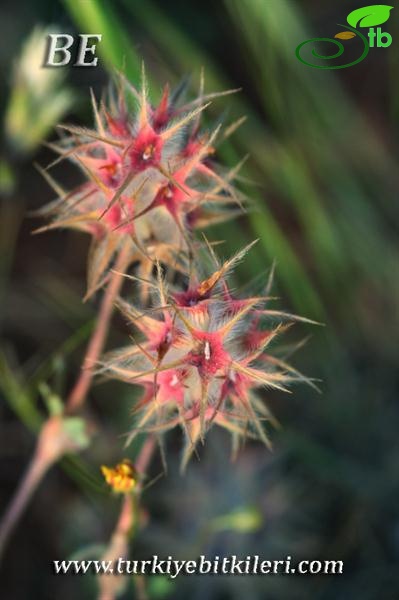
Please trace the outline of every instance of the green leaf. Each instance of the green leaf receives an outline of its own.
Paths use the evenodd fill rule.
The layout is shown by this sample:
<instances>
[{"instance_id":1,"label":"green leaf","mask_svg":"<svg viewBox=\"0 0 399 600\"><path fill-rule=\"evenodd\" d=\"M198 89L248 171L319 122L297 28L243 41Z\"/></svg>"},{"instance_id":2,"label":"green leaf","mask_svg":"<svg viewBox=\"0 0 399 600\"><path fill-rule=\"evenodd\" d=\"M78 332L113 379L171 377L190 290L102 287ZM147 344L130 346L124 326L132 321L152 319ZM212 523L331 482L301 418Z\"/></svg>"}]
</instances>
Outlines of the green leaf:
<instances>
[{"instance_id":1,"label":"green leaf","mask_svg":"<svg viewBox=\"0 0 399 600\"><path fill-rule=\"evenodd\" d=\"M80 30L94 34L102 32L102 40L98 47L98 52L107 67L112 71L116 68L125 72L128 77L135 81L139 80L140 74L141 62L131 42L130 36L124 27L115 9L113 2L106 2L102 0L91 0L88 2L77 2L74 0L63 0L66 7Z\"/></svg>"},{"instance_id":2,"label":"green leaf","mask_svg":"<svg viewBox=\"0 0 399 600\"><path fill-rule=\"evenodd\" d=\"M382 5L371 5L354 10L347 16L347 21L352 27L356 28L357 26L364 27L373 27L385 23L389 18L391 10L394 6Z\"/></svg>"},{"instance_id":3,"label":"green leaf","mask_svg":"<svg viewBox=\"0 0 399 600\"><path fill-rule=\"evenodd\" d=\"M171 592L175 586L174 582L169 579L165 576L161 575L152 575L148 580L148 594L150 598L156 600L165 598L170 595Z\"/></svg>"},{"instance_id":4,"label":"green leaf","mask_svg":"<svg viewBox=\"0 0 399 600\"><path fill-rule=\"evenodd\" d=\"M15 175L13 170L9 163L2 159L0 161L0 192L6 195L11 194L14 189L15 189L16 181Z\"/></svg>"},{"instance_id":5,"label":"green leaf","mask_svg":"<svg viewBox=\"0 0 399 600\"><path fill-rule=\"evenodd\" d=\"M0 390L3 394L10 407L24 424L30 429L34 431L39 429L42 421L42 417L36 406L31 390L20 381L17 374L17 370L15 366L10 366L5 355L0 350Z\"/></svg>"},{"instance_id":6,"label":"green leaf","mask_svg":"<svg viewBox=\"0 0 399 600\"><path fill-rule=\"evenodd\" d=\"M213 532L226 530L235 531L241 533L250 533L258 530L262 525L262 515L255 507L243 507L225 515L223 515L212 520L210 526Z\"/></svg>"},{"instance_id":7,"label":"green leaf","mask_svg":"<svg viewBox=\"0 0 399 600\"><path fill-rule=\"evenodd\" d=\"M45 382L41 382L38 387L41 394L47 406L47 409L51 417L52 416L61 416L63 412L63 405L62 401L57 394L54 393Z\"/></svg>"},{"instance_id":8,"label":"green leaf","mask_svg":"<svg viewBox=\"0 0 399 600\"><path fill-rule=\"evenodd\" d=\"M71 441L73 446L78 450L83 450L87 448L90 443L90 439L88 435L85 421L80 417L67 417L63 419L63 431Z\"/></svg>"}]
</instances>

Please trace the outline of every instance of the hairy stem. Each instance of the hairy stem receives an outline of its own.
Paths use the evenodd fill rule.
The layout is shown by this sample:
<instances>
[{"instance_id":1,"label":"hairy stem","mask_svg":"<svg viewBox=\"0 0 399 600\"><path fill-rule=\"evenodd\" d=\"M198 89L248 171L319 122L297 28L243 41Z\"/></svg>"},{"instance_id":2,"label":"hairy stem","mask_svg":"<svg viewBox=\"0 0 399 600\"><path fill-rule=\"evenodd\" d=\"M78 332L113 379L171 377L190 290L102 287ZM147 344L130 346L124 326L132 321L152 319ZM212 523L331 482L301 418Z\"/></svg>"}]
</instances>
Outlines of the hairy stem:
<instances>
[{"instance_id":1,"label":"hairy stem","mask_svg":"<svg viewBox=\"0 0 399 600\"><path fill-rule=\"evenodd\" d=\"M143 475L145 474L147 470L154 452L156 445L156 438L152 435L148 435L144 442L136 459L135 464L138 472Z\"/></svg>"},{"instance_id":2,"label":"hairy stem","mask_svg":"<svg viewBox=\"0 0 399 600\"><path fill-rule=\"evenodd\" d=\"M0 528L0 561L7 542L12 532L19 520L26 506L34 492L50 466L51 465L35 452L23 476L11 502L8 507L3 517Z\"/></svg>"},{"instance_id":3,"label":"hairy stem","mask_svg":"<svg viewBox=\"0 0 399 600\"><path fill-rule=\"evenodd\" d=\"M143 486L140 483L136 490L135 500L132 494L126 494L122 502L120 514L106 551L101 560L113 561L114 565L119 558L126 558L128 554L128 549L129 535L134 527L137 520L138 500ZM104 574L99 577L99 591L98 600L115 600L124 585L123 578L108 574ZM145 440L135 462L136 469L143 477L148 469L148 468L156 446L156 441L154 435L149 435ZM145 590L141 590L142 597Z\"/></svg>"},{"instance_id":4,"label":"hairy stem","mask_svg":"<svg viewBox=\"0 0 399 600\"><path fill-rule=\"evenodd\" d=\"M43 425L39 435L35 452L29 465L0 523L0 558L6 544L33 494L43 478L52 465L68 451L71 451L71 441L60 433L61 420L49 417ZM104 347L114 307L114 303L122 285L124 272L128 263L130 250L129 245L125 244L117 259L107 287L104 293L95 328L88 345L80 374L67 400L65 409L67 413L75 412L80 409L85 401L92 381L95 365Z\"/></svg>"},{"instance_id":5,"label":"hairy stem","mask_svg":"<svg viewBox=\"0 0 399 600\"><path fill-rule=\"evenodd\" d=\"M74 412L80 408L85 400L91 384L95 365L103 349L109 327L110 320L113 312L114 303L122 285L124 272L128 262L130 250L129 245L125 244L120 253L117 260L110 280L105 292L98 316L96 327L90 340L82 366L82 370L67 400L66 408L67 412Z\"/></svg>"},{"instance_id":6,"label":"hairy stem","mask_svg":"<svg viewBox=\"0 0 399 600\"><path fill-rule=\"evenodd\" d=\"M39 435L33 456L24 474L8 508L0 524L0 558L9 537L19 520L28 502L41 481L51 466L63 455L66 450L71 449L70 444L70 440L65 436L62 426L62 417L56 416L48 419L43 425Z\"/></svg>"}]
</instances>

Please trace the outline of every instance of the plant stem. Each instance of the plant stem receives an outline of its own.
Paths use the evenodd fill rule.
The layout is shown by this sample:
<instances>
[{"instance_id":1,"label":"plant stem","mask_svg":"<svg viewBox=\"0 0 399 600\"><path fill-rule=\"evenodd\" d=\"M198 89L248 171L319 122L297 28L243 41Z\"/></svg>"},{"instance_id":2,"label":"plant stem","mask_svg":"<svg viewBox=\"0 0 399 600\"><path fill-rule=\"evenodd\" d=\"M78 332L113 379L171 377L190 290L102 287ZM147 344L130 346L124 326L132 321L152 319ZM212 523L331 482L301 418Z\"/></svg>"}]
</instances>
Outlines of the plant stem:
<instances>
[{"instance_id":1,"label":"plant stem","mask_svg":"<svg viewBox=\"0 0 399 600\"><path fill-rule=\"evenodd\" d=\"M26 506L34 492L50 466L50 464L35 452L23 476L11 502L8 507L2 519L0 529L0 560L8 540L12 532L19 520Z\"/></svg>"},{"instance_id":2,"label":"plant stem","mask_svg":"<svg viewBox=\"0 0 399 600\"><path fill-rule=\"evenodd\" d=\"M126 494L123 499L118 520L105 553L101 558L102 561L113 563L115 570L115 564L119 558L126 558L128 550L128 534L133 524L134 516L134 511L133 498L131 494ZM99 591L98 600L114 600L123 588L125 584L126 578L121 575L109 574L103 574L99 575L98 580Z\"/></svg>"},{"instance_id":3,"label":"plant stem","mask_svg":"<svg viewBox=\"0 0 399 600\"><path fill-rule=\"evenodd\" d=\"M149 435L145 440L135 461L135 466L140 474L144 475L147 470L156 446L156 440L153 435Z\"/></svg>"},{"instance_id":4,"label":"plant stem","mask_svg":"<svg viewBox=\"0 0 399 600\"><path fill-rule=\"evenodd\" d=\"M119 516L107 549L102 558L104 560L116 562L119 558L126 558L128 551L129 534L132 530L137 519L137 514L138 502L134 502L134 497L130 494L126 494L123 499ZM122 578L106 574L99 576L99 591L98 600L115 600L123 586ZM149 435L145 440L137 457L135 463L138 472L143 476L147 470L156 446L156 441L154 435ZM142 487L140 483L136 489L135 498L139 499Z\"/></svg>"},{"instance_id":5,"label":"plant stem","mask_svg":"<svg viewBox=\"0 0 399 600\"><path fill-rule=\"evenodd\" d=\"M56 428L54 417L49 417L42 426L38 439L36 449L27 469L0 523L0 558L6 544L34 492L47 472L55 462L71 449L69 440L60 434L59 422ZM96 325L88 345L83 363L82 370L66 402L65 413L75 412L82 407L90 387L94 372L94 367L104 347L116 298L122 285L124 272L128 263L130 251L129 245L125 244L118 256L107 287L104 293Z\"/></svg>"},{"instance_id":6,"label":"plant stem","mask_svg":"<svg viewBox=\"0 0 399 600\"><path fill-rule=\"evenodd\" d=\"M73 388L67 400L66 407L66 412L74 412L80 408L85 400L92 381L94 367L103 349L109 327L110 319L112 315L114 306L114 302L121 288L123 280L123 275L129 259L130 248L128 244L125 244L120 253L117 260L110 280L105 292L98 316L96 326L87 348L80 375Z\"/></svg>"},{"instance_id":7,"label":"plant stem","mask_svg":"<svg viewBox=\"0 0 399 600\"><path fill-rule=\"evenodd\" d=\"M23 476L11 502L0 524L0 558L9 537L17 523L31 497L41 481L51 466L64 454L66 450L71 449L71 442L64 432L63 427L62 417L58 416L51 416L43 425L39 434L34 454Z\"/></svg>"}]
</instances>

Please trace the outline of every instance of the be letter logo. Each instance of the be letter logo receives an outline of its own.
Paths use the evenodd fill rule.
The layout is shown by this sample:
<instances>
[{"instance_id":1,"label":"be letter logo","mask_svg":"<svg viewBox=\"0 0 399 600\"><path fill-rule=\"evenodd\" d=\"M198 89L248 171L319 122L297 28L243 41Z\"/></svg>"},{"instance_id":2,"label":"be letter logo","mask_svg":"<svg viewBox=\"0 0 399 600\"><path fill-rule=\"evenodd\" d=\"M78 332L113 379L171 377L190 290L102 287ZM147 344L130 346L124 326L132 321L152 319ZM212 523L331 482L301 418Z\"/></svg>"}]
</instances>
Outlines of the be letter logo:
<instances>
[{"instance_id":1,"label":"be letter logo","mask_svg":"<svg viewBox=\"0 0 399 600\"><path fill-rule=\"evenodd\" d=\"M72 56L70 49L74 46L74 36L67 34L48 34L48 45L44 62L44 66L59 67L65 66L70 63ZM73 65L79 67L97 67L98 59L95 55L97 43L102 40L102 34L79 34L77 44L77 57Z\"/></svg>"}]
</instances>

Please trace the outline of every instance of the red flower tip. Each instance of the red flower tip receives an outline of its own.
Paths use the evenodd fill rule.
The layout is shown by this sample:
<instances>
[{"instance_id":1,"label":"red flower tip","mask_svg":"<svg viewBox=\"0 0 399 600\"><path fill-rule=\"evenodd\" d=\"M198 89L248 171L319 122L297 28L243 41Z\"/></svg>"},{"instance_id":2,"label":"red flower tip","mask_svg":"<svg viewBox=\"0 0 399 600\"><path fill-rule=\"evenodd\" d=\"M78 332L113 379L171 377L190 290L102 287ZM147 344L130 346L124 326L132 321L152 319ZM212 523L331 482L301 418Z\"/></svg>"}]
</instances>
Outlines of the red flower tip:
<instances>
[{"instance_id":1,"label":"red flower tip","mask_svg":"<svg viewBox=\"0 0 399 600\"><path fill-rule=\"evenodd\" d=\"M146 124L139 132L133 142L128 146L127 151L130 162L130 167L137 172L141 172L151 167L158 166L160 163L162 150L164 142L161 136L155 132L151 126Z\"/></svg>"}]
</instances>

